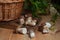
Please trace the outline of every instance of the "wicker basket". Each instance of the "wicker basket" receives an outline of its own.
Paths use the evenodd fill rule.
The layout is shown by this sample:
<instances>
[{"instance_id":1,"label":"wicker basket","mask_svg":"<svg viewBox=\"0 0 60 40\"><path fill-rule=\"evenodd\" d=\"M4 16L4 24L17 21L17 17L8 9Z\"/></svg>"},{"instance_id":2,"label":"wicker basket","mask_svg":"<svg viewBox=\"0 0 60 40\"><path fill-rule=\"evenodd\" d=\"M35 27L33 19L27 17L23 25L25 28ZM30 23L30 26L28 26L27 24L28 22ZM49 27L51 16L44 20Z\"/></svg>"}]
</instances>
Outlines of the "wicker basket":
<instances>
[{"instance_id":1,"label":"wicker basket","mask_svg":"<svg viewBox=\"0 0 60 40\"><path fill-rule=\"evenodd\" d=\"M20 15L22 11L23 1L24 0L0 0L0 21L8 21L13 20L19 18Z\"/></svg>"}]
</instances>

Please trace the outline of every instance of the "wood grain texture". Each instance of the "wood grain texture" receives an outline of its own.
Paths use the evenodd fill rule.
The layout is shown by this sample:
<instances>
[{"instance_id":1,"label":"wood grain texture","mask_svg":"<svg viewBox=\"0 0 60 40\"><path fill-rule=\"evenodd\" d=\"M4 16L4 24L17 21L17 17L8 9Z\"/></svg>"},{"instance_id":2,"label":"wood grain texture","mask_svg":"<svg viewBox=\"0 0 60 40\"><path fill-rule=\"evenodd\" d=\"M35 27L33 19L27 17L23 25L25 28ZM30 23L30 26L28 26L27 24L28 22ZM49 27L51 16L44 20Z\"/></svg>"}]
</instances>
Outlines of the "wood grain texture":
<instances>
[{"instance_id":1,"label":"wood grain texture","mask_svg":"<svg viewBox=\"0 0 60 40\"><path fill-rule=\"evenodd\" d=\"M0 40L8 40L11 33L11 31L7 29L2 29L4 28L1 29L0 27L1 32L0 30Z\"/></svg>"},{"instance_id":2,"label":"wood grain texture","mask_svg":"<svg viewBox=\"0 0 60 40\"><path fill-rule=\"evenodd\" d=\"M20 34L17 34L13 32L14 30L12 29L15 29L15 25L17 24L11 23L6 23L8 24L4 23L0 23L0 40L60 40L60 32L57 33L53 35L54 34L42 34L41 32L37 31L34 33L36 34L35 38L30 38L28 34L24 35ZM56 28L60 30L60 17L57 19ZM48 16L42 16L43 19L41 19L45 21L45 22L49 20L50 17ZM17 27L17 26L16 25L16 27Z\"/></svg>"}]
</instances>

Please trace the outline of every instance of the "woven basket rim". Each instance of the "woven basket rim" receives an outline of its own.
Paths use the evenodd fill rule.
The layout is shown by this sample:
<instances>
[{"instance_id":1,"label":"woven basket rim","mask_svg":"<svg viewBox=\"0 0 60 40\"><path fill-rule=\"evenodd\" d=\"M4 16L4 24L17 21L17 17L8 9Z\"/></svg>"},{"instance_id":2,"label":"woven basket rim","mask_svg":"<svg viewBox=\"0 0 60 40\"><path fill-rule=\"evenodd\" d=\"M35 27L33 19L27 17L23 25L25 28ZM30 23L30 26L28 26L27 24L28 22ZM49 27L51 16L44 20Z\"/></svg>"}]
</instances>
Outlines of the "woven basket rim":
<instances>
[{"instance_id":1,"label":"woven basket rim","mask_svg":"<svg viewBox=\"0 0 60 40\"><path fill-rule=\"evenodd\" d=\"M20 2L24 2L24 0L20 1L0 1L0 3L15 3Z\"/></svg>"}]
</instances>

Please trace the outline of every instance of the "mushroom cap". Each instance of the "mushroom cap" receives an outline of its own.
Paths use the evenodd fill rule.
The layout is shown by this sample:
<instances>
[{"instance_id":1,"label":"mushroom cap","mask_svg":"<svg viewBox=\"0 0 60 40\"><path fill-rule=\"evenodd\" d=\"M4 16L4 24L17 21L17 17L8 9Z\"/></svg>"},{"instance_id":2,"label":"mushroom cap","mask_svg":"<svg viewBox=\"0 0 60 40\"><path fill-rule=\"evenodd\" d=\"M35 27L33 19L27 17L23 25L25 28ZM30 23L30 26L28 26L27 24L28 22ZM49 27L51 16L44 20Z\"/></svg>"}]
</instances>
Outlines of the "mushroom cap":
<instances>
[{"instance_id":1,"label":"mushroom cap","mask_svg":"<svg viewBox=\"0 0 60 40\"><path fill-rule=\"evenodd\" d=\"M31 38L35 37L35 33L31 30L30 32L30 36Z\"/></svg>"},{"instance_id":2,"label":"mushroom cap","mask_svg":"<svg viewBox=\"0 0 60 40\"><path fill-rule=\"evenodd\" d=\"M31 25L35 26L37 21L38 20L32 20Z\"/></svg>"},{"instance_id":3,"label":"mushroom cap","mask_svg":"<svg viewBox=\"0 0 60 40\"><path fill-rule=\"evenodd\" d=\"M25 20L24 22L24 18L21 18L20 20L20 24L24 24Z\"/></svg>"},{"instance_id":4,"label":"mushroom cap","mask_svg":"<svg viewBox=\"0 0 60 40\"><path fill-rule=\"evenodd\" d=\"M28 17L27 19L32 19L32 17Z\"/></svg>"},{"instance_id":5,"label":"mushroom cap","mask_svg":"<svg viewBox=\"0 0 60 40\"><path fill-rule=\"evenodd\" d=\"M48 33L49 31L50 30L44 29L43 28L43 33Z\"/></svg>"},{"instance_id":6,"label":"mushroom cap","mask_svg":"<svg viewBox=\"0 0 60 40\"><path fill-rule=\"evenodd\" d=\"M17 31L23 34L27 34L27 28L18 28Z\"/></svg>"},{"instance_id":7,"label":"mushroom cap","mask_svg":"<svg viewBox=\"0 0 60 40\"><path fill-rule=\"evenodd\" d=\"M45 26L49 28L52 26L51 23L47 22L45 23L46 25Z\"/></svg>"},{"instance_id":8,"label":"mushroom cap","mask_svg":"<svg viewBox=\"0 0 60 40\"><path fill-rule=\"evenodd\" d=\"M22 28L22 32L23 34L27 34L27 29L26 28Z\"/></svg>"}]
</instances>

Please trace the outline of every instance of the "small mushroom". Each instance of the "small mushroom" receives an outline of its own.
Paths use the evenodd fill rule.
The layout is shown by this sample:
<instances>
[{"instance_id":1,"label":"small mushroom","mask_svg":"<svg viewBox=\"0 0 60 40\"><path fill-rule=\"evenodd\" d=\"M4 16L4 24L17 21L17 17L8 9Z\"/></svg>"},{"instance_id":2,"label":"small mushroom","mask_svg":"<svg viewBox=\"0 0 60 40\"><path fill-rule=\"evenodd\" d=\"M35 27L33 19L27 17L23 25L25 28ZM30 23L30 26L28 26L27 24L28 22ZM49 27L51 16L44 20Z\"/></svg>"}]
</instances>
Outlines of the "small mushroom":
<instances>
[{"instance_id":1,"label":"small mushroom","mask_svg":"<svg viewBox=\"0 0 60 40\"><path fill-rule=\"evenodd\" d=\"M20 27L21 29L22 25L19 25L16 29L16 33L18 33L19 29Z\"/></svg>"},{"instance_id":2,"label":"small mushroom","mask_svg":"<svg viewBox=\"0 0 60 40\"><path fill-rule=\"evenodd\" d=\"M49 28L52 26L49 22L44 23L47 24L45 26Z\"/></svg>"},{"instance_id":3,"label":"small mushroom","mask_svg":"<svg viewBox=\"0 0 60 40\"><path fill-rule=\"evenodd\" d=\"M43 32L44 33L49 33L49 28L45 26L44 25Z\"/></svg>"},{"instance_id":4,"label":"small mushroom","mask_svg":"<svg viewBox=\"0 0 60 40\"><path fill-rule=\"evenodd\" d=\"M27 26L28 25L35 26L37 22L37 20L32 20L32 17L28 17L26 21Z\"/></svg>"},{"instance_id":5,"label":"small mushroom","mask_svg":"<svg viewBox=\"0 0 60 40\"><path fill-rule=\"evenodd\" d=\"M23 25L25 21L23 20L25 19L24 16L21 16L20 20L20 24Z\"/></svg>"},{"instance_id":6,"label":"small mushroom","mask_svg":"<svg viewBox=\"0 0 60 40\"><path fill-rule=\"evenodd\" d=\"M32 18L33 17L28 17L26 21L26 25L29 24L31 24Z\"/></svg>"},{"instance_id":7,"label":"small mushroom","mask_svg":"<svg viewBox=\"0 0 60 40\"><path fill-rule=\"evenodd\" d=\"M32 20L31 25L34 26L36 25L37 20Z\"/></svg>"},{"instance_id":8,"label":"small mushroom","mask_svg":"<svg viewBox=\"0 0 60 40\"><path fill-rule=\"evenodd\" d=\"M51 26L52 25L48 22L44 23L47 24L43 26L43 33L49 33L49 29Z\"/></svg>"},{"instance_id":9,"label":"small mushroom","mask_svg":"<svg viewBox=\"0 0 60 40\"><path fill-rule=\"evenodd\" d=\"M17 28L17 32L24 34L27 34L27 28Z\"/></svg>"},{"instance_id":10,"label":"small mushroom","mask_svg":"<svg viewBox=\"0 0 60 40\"><path fill-rule=\"evenodd\" d=\"M43 33L49 33L49 30L43 29Z\"/></svg>"},{"instance_id":11,"label":"small mushroom","mask_svg":"<svg viewBox=\"0 0 60 40\"><path fill-rule=\"evenodd\" d=\"M35 35L34 31L30 30L29 36L32 38L36 37L35 36Z\"/></svg>"}]
</instances>

